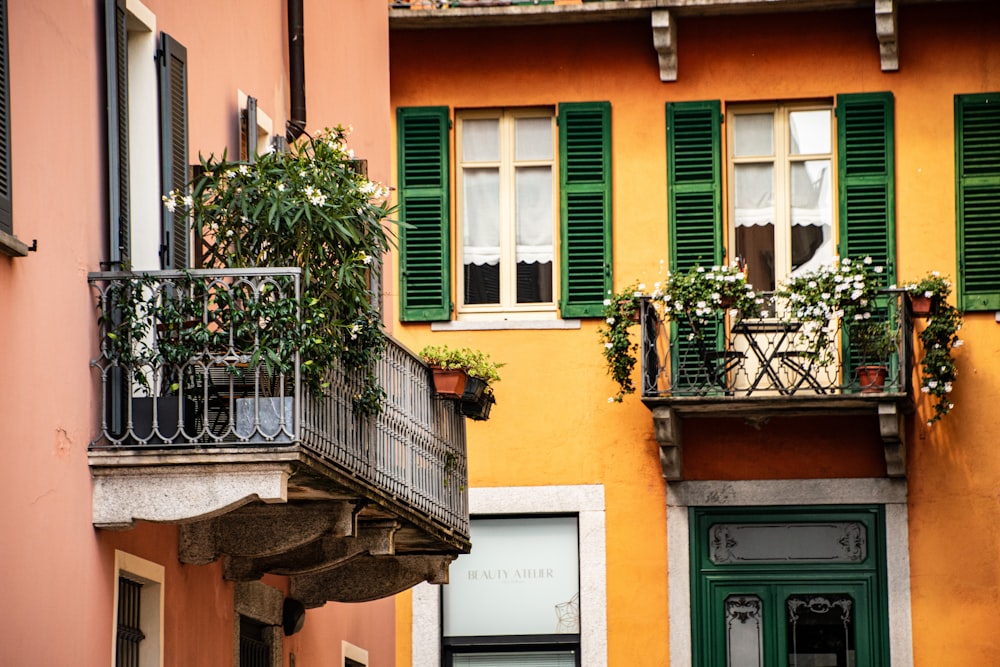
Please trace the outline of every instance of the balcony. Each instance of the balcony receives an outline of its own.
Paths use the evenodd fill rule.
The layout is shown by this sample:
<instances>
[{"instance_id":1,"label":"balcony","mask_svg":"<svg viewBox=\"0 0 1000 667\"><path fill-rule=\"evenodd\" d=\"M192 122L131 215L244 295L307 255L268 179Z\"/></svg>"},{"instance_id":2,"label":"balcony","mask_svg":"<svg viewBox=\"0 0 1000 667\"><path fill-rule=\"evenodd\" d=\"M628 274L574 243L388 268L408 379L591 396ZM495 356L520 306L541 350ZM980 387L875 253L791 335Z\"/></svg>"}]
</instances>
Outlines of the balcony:
<instances>
[{"instance_id":1,"label":"balcony","mask_svg":"<svg viewBox=\"0 0 1000 667\"><path fill-rule=\"evenodd\" d=\"M100 387L100 429L88 452L94 481L93 522L99 528L128 529L138 520L180 524L179 558L184 563L205 564L224 556L224 577L243 582L271 573L291 576L291 595L314 607L329 600L360 601L389 596L422 581L446 582L449 561L469 550L465 423L453 403L435 398L428 367L392 338L374 372L386 394L382 411L369 415L357 407L364 388L361 378L335 369L322 392L312 392L303 380L298 351L285 349L281 327L266 319L275 304L295 304L300 291L300 269L212 270L89 274L99 307L100 354L92 363ZM291 327L300 313L292 310Z\"/></svg>"},{"instance_id":2,"label":"balcony","mask_svg":"<svg viewBox=\"0 0 1000 667\"><path fill-rule=\"evenodd\" d=\"M827 323L829 331L821 335L818 324L779 318L744 318L731 314L719 314L700 332L683 323L663 321L650 298L641 300L641 326L642 400L654 414L654 426L661 449L664 474L669 480L682 478L680 419L703 417L740 417L749 421L786 416L877 414L890 477L905 475L902 417L913 410L913 323L908 300L901 290L883 290L872 318L885 333L884 350L877 353L868 352L856 329L839 320ZM881 367L884 383L860 377L860 368Z\"/></svg>"}]
</instances>

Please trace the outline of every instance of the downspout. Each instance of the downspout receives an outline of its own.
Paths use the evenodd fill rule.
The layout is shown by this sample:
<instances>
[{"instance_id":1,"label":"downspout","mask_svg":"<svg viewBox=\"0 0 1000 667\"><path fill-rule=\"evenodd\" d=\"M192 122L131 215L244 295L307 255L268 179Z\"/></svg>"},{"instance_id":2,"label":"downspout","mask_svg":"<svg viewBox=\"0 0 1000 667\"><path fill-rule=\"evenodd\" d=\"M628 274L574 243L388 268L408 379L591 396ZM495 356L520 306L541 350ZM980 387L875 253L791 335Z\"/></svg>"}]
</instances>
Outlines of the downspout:
<instances>
[{"instance_id":1,"label":"downspout","mask_svg":"<svg viewBox=\"0 0 1000 667\"><path fill-rule=\"evenodd\" d=\"M287 9L288 29L289 76L290 82L290 116L286 124L286 139L288 143L292 143L305 132L306 124L305 80L304 75L304 46L303 42L304 26L303 0L288 0Z\"/></svg>"}]
</instances>

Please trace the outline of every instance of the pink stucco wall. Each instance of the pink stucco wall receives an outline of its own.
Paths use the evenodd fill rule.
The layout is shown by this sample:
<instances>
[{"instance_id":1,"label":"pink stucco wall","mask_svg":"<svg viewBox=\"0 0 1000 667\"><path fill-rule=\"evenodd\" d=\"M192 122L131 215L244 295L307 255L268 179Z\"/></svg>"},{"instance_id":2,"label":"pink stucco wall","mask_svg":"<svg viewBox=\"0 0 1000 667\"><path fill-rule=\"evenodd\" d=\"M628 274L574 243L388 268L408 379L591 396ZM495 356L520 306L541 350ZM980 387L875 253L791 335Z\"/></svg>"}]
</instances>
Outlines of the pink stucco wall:
<instances>
[{"instance_id":1,"label":"pink stucco wall","mask_svg":"<svg viewBox=\"0 0 1000 667\"><path fill-rule=\"evenodd\" d=\"M88 364L96 350L96 314L86 278L106 256L102 2L12 0L9 5L14 232L26 244L37 238L39 251L21 259L0 258L0 442L5 476L0 491L0 665L111 665L114 550L120 549L165 566L165 665L232 664L233 588L221 578L220 564L196 567L177 562L177 527L145 525L120 533L94 530L91 521L91 482L86 449L98 425L97 385ZM285 0L240 1L144 0L160 30L167 32L188 47L191 162L202 152L237 151L237 89L257 96L261 109L283 129L288 106ZM334 3L305 0L306 88L310 132L338 123L353 125L356 154L368 159L373 178L389 181L388 28L385 3ZM299 650L302 664L338 664L342 638L371 652L371 665L393 665L392 600L362 605L331 605L308 613L304 631L286 641L286 653Z\"/></svg>"}]
</instances>

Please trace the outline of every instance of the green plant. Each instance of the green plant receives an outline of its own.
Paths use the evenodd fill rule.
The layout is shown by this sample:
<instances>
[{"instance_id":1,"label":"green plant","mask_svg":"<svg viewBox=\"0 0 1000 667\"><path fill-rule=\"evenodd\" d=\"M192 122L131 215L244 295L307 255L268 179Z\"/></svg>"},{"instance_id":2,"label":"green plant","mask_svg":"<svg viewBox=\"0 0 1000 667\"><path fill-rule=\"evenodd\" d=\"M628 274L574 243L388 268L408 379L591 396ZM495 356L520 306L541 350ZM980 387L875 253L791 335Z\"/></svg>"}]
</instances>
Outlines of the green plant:
<instances>
[{"instance_id":1,"label":"green plant","mask_svg":"<svg viewBox=\"0 0 1000 667\"><path fill-rule=\"evenodd\" d=\"M387 202L388 190L358 172L353 152L347 146L348 130L338 126L293 145L288 153L274 152L258 156L252 165L213 157L201 158L202 175L193 179L190 195L173 192L163 198L167 209L189 212L195 232L209 243L207 265L237 268L258 267L298 267L302 268L301 320L291 338L301 355L303 380L312 391L322 394L329 385L328 371L339 362L346 371L361 374L365 387L355 398L355 410L370 415L381 411L383 392L373 371L385 348L381 317L372 307L371 290L391 241L385 224L393 210ZM264 347L264 353L273 358L274 352Z\"/></svg>"},{"instance_id":2,"label":"green plant","mask_svg":"<svg viewBox=\"0 0 1000 667\"><path fill-rule=\"evenodd\" d=\"M428 345L421 350L419 354L429 365L448 370L463 370L471 377L479 378L488 384L500 380L498 369L505 364L493 362L487 353L469 348L452 349L446 345L440 346L434 346Z\"/></svg>"},{"instance_id":3,"label":"green plant","mask_svg":"<svg viewBox=\"0 0 1000 667\"><path fill-rule=\"evenodd\" d=\"M753 316L758 313L763 301L746 281L746 274L738 267L718 265L710 267L694 266L686 272L671 273L661 287L654 289L652 302L664 320L687 321L696 336L700 336L707 327L721 314L727 311L737 311L746 316Z\"/></svg>"},{"instance_id":4,"label":"green plant","mask_svg":"<svg viewBox=\"0 0 1000 667\"><path fill-rule=\"evenodd\" d=\"M598 330L604 347L603 354L607 363L608 372L619 387L617 394L609 398L608 402L622 402L625 395L634 393L636 389L632 379L632 372L637 362L636 355L638 346L631 336L630 329L635 323L635 316L639 309L638 285L634 283L614 294L609 291L610 298L604 300L604 311L605 325Z\"/></svg>"},{"instance_id":5,"label":"green plant","mask_svg":"<svg viewBox=\"0 0 1000 667\"><path fill-rule=\"evenodd\" d=\"M812 340L811 350L815 358L823 362L828 361L832 342L837 330L838 322L842 322L848 327L860 325L871 318L876 305L875 300L883 280L884 268L875 264L870 256L859 260L845 258L795 277L785 282L775 294L779 301L779 309L785 308L788 316L812 325L809 330Z\"/></svg>"},{"instance_id":6,"label":"green plant","mask_svg":"<svg viewBox=\"0 0 1000 667\"><path fill-rule=\"evenodd\" d=\"M889 323L873 318L869 318L848 323L848 333L850 342L856 345L862 356L861 361L866 364L875 365L885 365L896 348L896 340Z\"/></svg>"},{"instance_id":7,"label":"green plant","mask_svg":"<svg viewBox=\"0 0 1000 667\"><path fill-rule=\"evenodd\" d=\"M924 354L920 361L921 371L921 391L934 397L933 414L928 421L929 426L949 413L954 406L949 397L957 374L957 369L953 356L953 350L962 346L963 342L957 335L962 325L961 312L949 302L952 282L935 271L919 281L904 284L904 289L911 295L925 296L930 299L931 307L926 326L918 334Z\"/></svg>"}]
</instances>

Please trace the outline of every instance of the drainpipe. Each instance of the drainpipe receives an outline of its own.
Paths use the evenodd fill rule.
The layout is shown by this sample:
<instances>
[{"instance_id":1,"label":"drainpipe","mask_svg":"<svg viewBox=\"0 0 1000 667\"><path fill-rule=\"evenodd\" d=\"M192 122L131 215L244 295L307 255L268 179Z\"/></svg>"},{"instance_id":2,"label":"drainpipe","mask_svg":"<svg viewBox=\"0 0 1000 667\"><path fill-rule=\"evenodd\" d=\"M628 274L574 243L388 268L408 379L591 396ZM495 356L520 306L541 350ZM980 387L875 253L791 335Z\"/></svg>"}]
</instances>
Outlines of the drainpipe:
<instances>
[{"instance_id":1,"label":"drainpipe","mask_svg":"<svg viewBox=\"0 0 1000 667\"><path fill-rule=\"evenodd\" d=\"M306 114L303 35L304 35L303 0L288 0L287 8L290 93L290 117L287 122L286 137L289 144L306 132Z\"/></svg>"}]
</instances>

